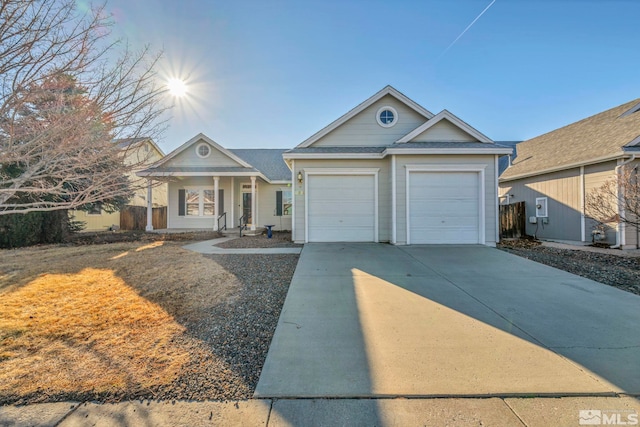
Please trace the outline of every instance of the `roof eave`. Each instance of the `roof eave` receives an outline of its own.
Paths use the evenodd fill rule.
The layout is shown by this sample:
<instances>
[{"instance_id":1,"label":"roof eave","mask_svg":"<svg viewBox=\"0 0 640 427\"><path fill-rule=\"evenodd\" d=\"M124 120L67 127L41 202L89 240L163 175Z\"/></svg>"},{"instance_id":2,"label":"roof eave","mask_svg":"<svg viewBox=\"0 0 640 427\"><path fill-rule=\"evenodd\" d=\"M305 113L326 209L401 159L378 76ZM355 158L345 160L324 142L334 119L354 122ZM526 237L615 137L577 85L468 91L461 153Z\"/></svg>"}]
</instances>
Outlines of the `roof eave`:
<instances>
[{"instance_id":1,"label":"roof eave","mask_svg":"<svg viewBox=\"0 0 640 427\"><path fill-rule=\"evenodd\" d=\"M588 165L600 163L630 156L632 153L619 152L615 154L573 163L540 170L532 172L528 172L511 176L498 178L500 182L507 182L530 177L547 174ZM509 167L505 172L509 171Z\"/></svg>"},{"instance_id":2,"label":"roof eave","mask_svg":"<svg viewBox=\"0 0 640 427\"><path fill-rule=\"evenodd\" d=\"M500 148L496 147L497 148L392 148L385 150L385 154L396 154L394 155L403 154L411 155L422 154L454 154L458 155L471 154L475 155L480 154L503 155L508 155L512 153L511 149Z\"/></svg>"},{"instance_id":3,"label":"roof eave","mask_svg":"<svg viewBox=\"0 0 640 427\"><path fill-rule=\"evenodd\" d=\"M283 157L285 160L306 159L380 159L384 157L384 153L283 153Z\"/></svg>"}]
</instances>

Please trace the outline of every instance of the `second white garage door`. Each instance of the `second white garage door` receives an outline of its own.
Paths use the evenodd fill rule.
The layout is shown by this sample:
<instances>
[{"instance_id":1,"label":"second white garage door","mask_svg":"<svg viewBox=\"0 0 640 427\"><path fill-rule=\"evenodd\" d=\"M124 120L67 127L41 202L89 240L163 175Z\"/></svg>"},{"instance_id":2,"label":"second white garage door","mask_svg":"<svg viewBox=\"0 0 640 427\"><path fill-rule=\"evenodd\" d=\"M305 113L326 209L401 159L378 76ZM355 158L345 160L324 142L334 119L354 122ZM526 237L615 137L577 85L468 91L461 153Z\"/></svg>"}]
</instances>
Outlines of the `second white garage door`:
<instances>
[{"instance_id":1,"label":"second white garage door","mask_svg":"<svg viewBox=\"0 0 640 427\"><path fill-rule=\"evenodd\" d=\"M480 175L476 172L410 172L409 177L409 224L408 231L410 244L470 244L485 243L480 241Z\"/></svg>"},{"instance_id":2,"label":"second white garage door","mask_svg":"<svg viewBox=\"0 0 640 427\"><path fill-rule=\"evenodd\" d=\"M308 232L307 241L312 242L375 242L375 175L309 175L307 185L307 222Z\"/></svg>"}]
</instances>

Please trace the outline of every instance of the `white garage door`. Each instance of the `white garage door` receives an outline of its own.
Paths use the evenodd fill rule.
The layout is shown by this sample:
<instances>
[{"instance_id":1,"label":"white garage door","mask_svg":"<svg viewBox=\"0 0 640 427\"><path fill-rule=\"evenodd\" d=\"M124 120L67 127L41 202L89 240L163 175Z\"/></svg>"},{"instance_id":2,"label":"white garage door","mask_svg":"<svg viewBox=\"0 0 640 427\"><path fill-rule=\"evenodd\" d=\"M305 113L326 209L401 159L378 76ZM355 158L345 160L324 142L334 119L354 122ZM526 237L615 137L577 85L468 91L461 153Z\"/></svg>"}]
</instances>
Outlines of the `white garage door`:
<instances>
[{"instance_id":1,"label":"white garage door","mask_svg":"<svg viewBox=\"0 0 640 427\"><path fill-rule=\"evenodd\" d=\"M409 239L411 244L475 244L480 243L480 215L479 211L480 201L479 197L480 189L479 174L475 172L411 172L409 176Z\"/></svg>"},{"instance_id":2,"label":"white garage door","mask_svg":"<svg viewBox=\"0 0 640 427\"><path fill-rule=\"evenodd\" d=\"M372 242L375 238L375 179L373 175L308 175L308 193L307 197L308 205L308 242Z\"/></svg>"}]
</instances>

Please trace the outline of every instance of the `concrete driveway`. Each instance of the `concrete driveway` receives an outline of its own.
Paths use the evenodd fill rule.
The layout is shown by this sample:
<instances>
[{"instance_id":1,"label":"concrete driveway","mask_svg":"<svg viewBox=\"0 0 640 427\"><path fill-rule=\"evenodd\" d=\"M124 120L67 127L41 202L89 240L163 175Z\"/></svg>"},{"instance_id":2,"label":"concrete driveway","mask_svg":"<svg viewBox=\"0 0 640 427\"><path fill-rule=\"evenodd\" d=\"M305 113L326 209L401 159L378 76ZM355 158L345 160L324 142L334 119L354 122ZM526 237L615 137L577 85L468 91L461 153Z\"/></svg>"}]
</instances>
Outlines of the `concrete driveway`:
<instances>
[{"instance_id":1,"label":"concrete driveway","mask_svg":"<svg viewBox=\"0 0 640 427\"><path fill-rule=\"evenodd\" d=\"M491 248L480 246L421 246L399 247L382 244L306 244L302 253L255 393L256 397L372 397L405 396L538 396L603 395L618 393L640 394L640 297Z\"/></svg>"}]
</instances>

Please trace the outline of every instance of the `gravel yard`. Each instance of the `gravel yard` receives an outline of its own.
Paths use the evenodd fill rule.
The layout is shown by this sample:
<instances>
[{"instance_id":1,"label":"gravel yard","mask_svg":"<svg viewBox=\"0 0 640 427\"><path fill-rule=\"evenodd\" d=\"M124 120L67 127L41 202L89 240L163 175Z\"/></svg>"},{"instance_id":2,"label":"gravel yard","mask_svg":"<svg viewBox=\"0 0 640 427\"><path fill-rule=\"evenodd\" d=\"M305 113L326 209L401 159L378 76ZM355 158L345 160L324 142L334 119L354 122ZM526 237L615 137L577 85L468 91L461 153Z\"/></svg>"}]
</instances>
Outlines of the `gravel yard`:
<instances>
[{"instance_id":1,"label":"gravel yard","mask_svg":"<svg viewBox=\"0 0 640 427\"><path fill-rule=\"evenodd\" d=\"M233 249L240 248L275 248L298 247L303 247L299 244L294 244L291 240L291 232L273 232L273 236L270 240L266 235L254 236L245 236L224 242L217 245L215 245L221 248Z\"/></svg>"},{"instance_id":2,"label":"gravel yard","mask_svg":"<svg viewBox=\"0 0 640 427\"><path fill-rule=\"evenodd\" d=\"M501 250L587 278L640 296L640 257L629 257L613 254L621 251L611 250L612 254L596 253L580 250L561 249L543 246L540 242L524 240L504 240L497 246Z\"/></svg>"},{"instance_id":3,"label":"gravel yard","mask_svg":"<svg viewBox=\"0 0 640 427\"><path fill-rule=\"evenodd\" d=\"M0 404L69 401L117 402L136 399L185 400L236 400L252 398L299 256L290 254L268 255L203 255L180 248L185 242L145 242L47 246L0 251Z\"/></svg>"}]
</instances>

